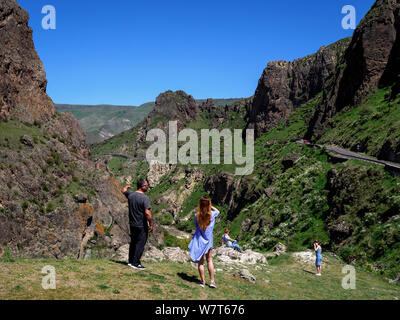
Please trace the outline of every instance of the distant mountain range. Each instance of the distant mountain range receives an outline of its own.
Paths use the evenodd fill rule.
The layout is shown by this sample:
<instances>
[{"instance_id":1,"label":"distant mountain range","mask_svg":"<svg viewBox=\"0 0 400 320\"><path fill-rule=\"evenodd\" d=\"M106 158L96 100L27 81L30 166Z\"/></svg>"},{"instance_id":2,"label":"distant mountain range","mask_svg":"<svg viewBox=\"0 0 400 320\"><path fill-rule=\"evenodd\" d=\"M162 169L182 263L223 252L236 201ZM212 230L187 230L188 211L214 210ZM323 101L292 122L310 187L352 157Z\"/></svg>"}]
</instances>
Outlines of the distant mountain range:
<instances>
[{"instance_id":1,"label":"distant mountain range","mask_svg":"<svg viewBox=\"0 0 400 320\"><path fill-rule=\"evenodd\" d=\"M86 135L86 142L89 144L94 144L102 142L124 131L131 129L147 117L149 113L153 110L155 103L153 102L149 102L138 106L127 106L105 105L81 105L55 104L57 111L62 112L69 111L78 119ZM232 104L240 99L214 99L216 106ZM206 101L205 99L200 99L195 102L200 104Z\"/></svg>"},{"instance_id":2,"label":"distant mountain range","mask_svg":"<svg viewBox=\"0 0 400 320\"><path fill-rule=\"evenodd\" d=\"M62 112L69 111L78 119L86 135L86 140L88 144L98 143L108 139L119 133L130 129L147 117L147 116L154 107L154 103L150 102L137 107L138 106L94 105L96 106L83 105L78 105L56 104L57 111Z\"/></svg>"}]
</instances>

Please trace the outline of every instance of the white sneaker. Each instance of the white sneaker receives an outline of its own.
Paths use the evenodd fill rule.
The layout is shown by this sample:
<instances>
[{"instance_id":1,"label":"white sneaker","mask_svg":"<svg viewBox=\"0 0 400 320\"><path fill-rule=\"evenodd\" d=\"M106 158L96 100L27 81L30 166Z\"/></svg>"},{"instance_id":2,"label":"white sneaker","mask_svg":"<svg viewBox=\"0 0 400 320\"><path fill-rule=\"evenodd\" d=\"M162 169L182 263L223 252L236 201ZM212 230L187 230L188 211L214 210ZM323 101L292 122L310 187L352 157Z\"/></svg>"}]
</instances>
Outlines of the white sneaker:
<instances>
[{"instance_id":1,"label":"white sneaker","mask_svg":"<svg viewBox=\"0 0 400 320\"><path fill-rule=\"evenodd\" d=\"M212 283L210 283L210 288L216 288L216 287L215 283L210 282Z\"/></svg>"},{"instance_id":2,"label":"white sneaker","mask_svg":"<svg viewBox=\"0 0 400 320\"><path fill-rule=\"evenodd\" d=\"M315 275L317 276L321 276L321 274L319 273L317 274Z\"/></svg>"},{"instance_id":3,"label":"white sneaker","mask_svg":"<svg viewBox=\"0 0 400 320\"><path fill-rule=\"evenodd\" d=\"M205 287L205 283L200 283L200 287L204 288Z\"/></svg>"}]
</instances>

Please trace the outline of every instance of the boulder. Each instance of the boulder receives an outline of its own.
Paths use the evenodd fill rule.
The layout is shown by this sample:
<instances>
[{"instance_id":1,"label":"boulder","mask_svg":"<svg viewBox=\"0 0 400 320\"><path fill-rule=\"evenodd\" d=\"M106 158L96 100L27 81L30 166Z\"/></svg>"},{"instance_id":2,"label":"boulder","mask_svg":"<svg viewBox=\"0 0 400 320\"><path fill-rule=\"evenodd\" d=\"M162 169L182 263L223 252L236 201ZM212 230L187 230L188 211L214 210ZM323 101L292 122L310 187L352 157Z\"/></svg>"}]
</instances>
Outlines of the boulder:
<instances>
[{"instance_id":1,"label":"boulder","mask_svg":"<svg viewBox=\"0 0 400 320\"><path fill-rule=\"evenodd\" d=\"M185 251L180 248L176 247L174 248L168 247L163 250L163 253L166 259L170 261L175 262L184 263L189 261L190 259L190 257L188 251Z\"/></svg>"},{"instance_id":2,"label":"boulder","mask_svg":"<svg viewBox=\"0 0 400 320\"><path fill-rule=\"evenodd\" d=\"M274 252L279 254L284 253L288 252L287 251L287 247L283 244L279 242L279 243L276 244L274 248Z\"/></svg>"},{"instance_id":3,"label":"boulder","mask_svg":"<svg viewBox=\"0 0 400 320\"><path fill-rule=\"evenodd\" d=\"M234 277L241 278L246 280L252 283L255 283L256 281L256 277L250 273L248 269L243 269L233 274Z\"/></svg>"},{"instance_id":4,"label":"boulder","mask_svg":"<svg viewBox=\"0 0 400 320\"><path fill-rule=\"evenodd\" d=\"M241 253L237 251L232 248L222 246L215 249L213 253L214 253L215 257L218 257L223 263L228 264L233 264L238 263L251 265L258 264L262 264L267 265L268 263L266 258L263 254L259 253L253 251L248 249Z\"/></svg>"},{"instance_id":5,"label":"boulder","mask_svg":"<svg viewBox=\"0 0 400 320\"><path fill-rule=\"evenodd\" d=\"M311 251L305 251L301 252L296 252L291 255L298 261L306 263L310 263L315 262L315 253Z\"/></svg>"},{"instance_id":6,"label":"boulder","mask_svg":"<svg viewBox=\"0 0 400 320\"><path fill-rule=\"evenodd\" d=\"M129 244L125 244L117 249L116 254L116 258L120 261L124 262L128 262L129 252Z\"/></svg>"},{"instance_id":7,"label":"boulder","mask_svg":"<svg viewBox=\"0 0 400 320\"><path fill-rule=\"evenodd\" d=\"M169 173L172 168L172 164L166 163L162 163L158 161L154 160L151 160L149 164L149 171L147 177L148 182L150 188L153 188L157 186L165 174Z\"/></svg>"},{"instance_id":8,"label":"boulder","mask_svg":"<svg viewBox=\"0 0 400 320\"><path fill-rule=\"evenodd\" d=\"M32 147L34 146L34 143L31 137L27 135L23 135L25 136L21 137L20 142L25 145Z\"/></svg>"},{"instance_id":9,"label":"boulder","mask_svg":"<svg viewBox=\"0 0 400 320\"><path fill-rule=\"evenodd\" d=\"M145 261L155 262L165 260L166 258L163 252L155 247L153 246L149 246L148 251L147 249L143 255L142 260Z\"/></svg>"}]
</instances>

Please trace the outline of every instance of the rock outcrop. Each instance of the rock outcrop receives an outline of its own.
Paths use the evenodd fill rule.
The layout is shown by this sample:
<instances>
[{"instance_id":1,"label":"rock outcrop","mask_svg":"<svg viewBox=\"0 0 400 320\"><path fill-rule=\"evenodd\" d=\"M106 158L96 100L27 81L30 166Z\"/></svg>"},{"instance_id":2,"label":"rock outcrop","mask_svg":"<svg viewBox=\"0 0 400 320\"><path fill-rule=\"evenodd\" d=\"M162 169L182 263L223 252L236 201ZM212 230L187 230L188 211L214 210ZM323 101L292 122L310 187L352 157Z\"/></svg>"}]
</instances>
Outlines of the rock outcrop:
<instances>
[{"instance_id":1,"label":"rock outcrop","mask_svg":"<svg viewBox=\"0 0 400 320\"><path fill-rule=\"evenodd\" d=\"M252 274L250 273L248 269L243 269L233 274L234 277L243 279L248 281L252 283L256 283L256 277Z\"/></svg>"},{"instance_id":2,"label":"rock outcrop","mask_svg":"<svg viewBox=\"0 0 400 320\"><path fill-rule=\"evenodd\" d=\"M36 52L32 38L32 29L28 26L29 16L27 12L19 6L16 0L2 0L0 4L0 121L6 119L14 118L21 121L33 123L35 120L43 122L48 120L56 111L53 103L46 93L47 80L43 65Z\"/></svg>"},{"instance_id":3,"label":"rock outcrop","mask_svg":"<svg viewBox=\"0 0 400 320\"><path fill-rule=\"evenodd\" d=\"M13 255L29 257L54 257L59 258L70 257L79 258L112 256L117 248L128 241L129 236L127 203L119 185L107 170L89 160L89 150L85 142L85 135L78 121L69 113L56 113L53 102L46 94L47 82L43 66L35 50L32 38L32 31L28 26L28 15L15 0L1 0L0 5L0 202L0 250L8 247Z\"/></svg>"},{"instance_id":4,"label":"rock outcrop","mask_svg":"<svg viewBox=\"0 0 400 320\"><path fill-rule=\"evenodd\" d=\"M148 173L147 178L149 185L150 188L153 188L158 185L163 176L169 172L173 169L173 165L168 163L161 163L157 161L153 160L149 162L149 169Z\"/></svg>"},{"instance_id":5,"label":"rock outcrop","mask_svg":"<svg viewBox=\"0 0 400 320\"><path fill-rule=\"evenodd\" d=\"M206 178L204 182L204 188L209 194L213 203L220 205L227 205L227 209L228 219L232 220L240 211L247 204L253 202L262 196L262 191L254 189L255 185L251 181L253 178L245 176L238 178L233 174L229 173L220 173L216 175Z\"/></svg>"},{"instance_id":6,"label":"rock outcrop","mask_svg":"<svg viewBox=\"0 0 400 320\"><path fill-rule=\"evenodd\" d=\"M247 128L254 128L256 138L287 119L296 108L314 97L322 91L328 79L335 69L336 63L347 47L350 39L343 39L329 46L324 46L315 54L291 62L281 61L276 61L270 62L260 78L252 103L248 105L248 118Z\"/></svg>"},{"instance_id":7,"label":"rock outcrop","mask_svg":"<svg viewBox=\"0 0 400 320\"><path fill-rule=\"evenodd\" d=\"M178 247L167 247L162 250L157 249L156 246L148 245L143 255L141 260L149 262L157 262L167 260L172 262L185 263L189 262L190 258L188 251L185 251ZM129 250L129 244L125 244L117 250L115 258L122 262L128 262Z\"/></svg>"},{"instance_id":8,"label":"rock outcrop","mask_svg":"<svg viewBox=\"0 0 400 320\"><path fill-rule=\"evenodd\" d=\"M146 140L147 132L155 127L163 130L167 135L169 131L168 129L169 121L177 121L177 126L178 132L183 128L185 122L195 119L199 113L199 107L193 97L180 90L175 92L169 90L159 95L156 99L155 106L145 120L135 128L136 135L135 148L135 157L145 159L145 148L147 145Z\"/></svg>"},{"instance_id":9,"label":"rock outcrop","mask_svg":"<svg viewBox=\"0 0 400 320\"><path fill-rule=\"evenodd\" d=\"M228 265L241 263L239 264L256 265L254 264L268 265L267 259L263 254L247 249L241 253L231 248L224 246L222 246L215 249L213 253L215 257L217 257L222 264L226 264Z\"/></svg>"},{"instance_id":10,"label":"rock outcrop","mask_svg":"<svg viewBox=\"0 0 400 320\"><path fill-rule=\"evenodd\" d=\"M321 135L327 122L337 113L347 106L356 106L363 102L380 86L393 85L398 79L399 70L400 22L400 0L377 0L356 29L349 45L344 54L340 57L332 78L324 89L322 102L318 105L310 122L306 137L316 139ZM396 93L396 84L393 94L398 94Z\"/></svg>"}]
</instances>

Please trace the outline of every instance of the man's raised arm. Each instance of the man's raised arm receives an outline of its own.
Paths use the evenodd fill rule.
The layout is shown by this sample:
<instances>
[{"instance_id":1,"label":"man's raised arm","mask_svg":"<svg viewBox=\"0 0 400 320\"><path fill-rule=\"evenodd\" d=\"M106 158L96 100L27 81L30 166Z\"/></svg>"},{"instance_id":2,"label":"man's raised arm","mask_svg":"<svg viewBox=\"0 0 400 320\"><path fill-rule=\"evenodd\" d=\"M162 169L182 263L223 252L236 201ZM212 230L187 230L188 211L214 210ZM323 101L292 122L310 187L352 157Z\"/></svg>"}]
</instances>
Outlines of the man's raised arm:
<instances>
[{"instance_id":1,"label":"man's raised arm","mask_svg":"<svg viewBox=\"0 0 400 320\"><path fill-rule=\"evenodd\" d=\"M125 186L123 189L122 193L123 191L123 193L127 192L128 189L133 188L130 186Z\"/></svg>"}]
</instances>

